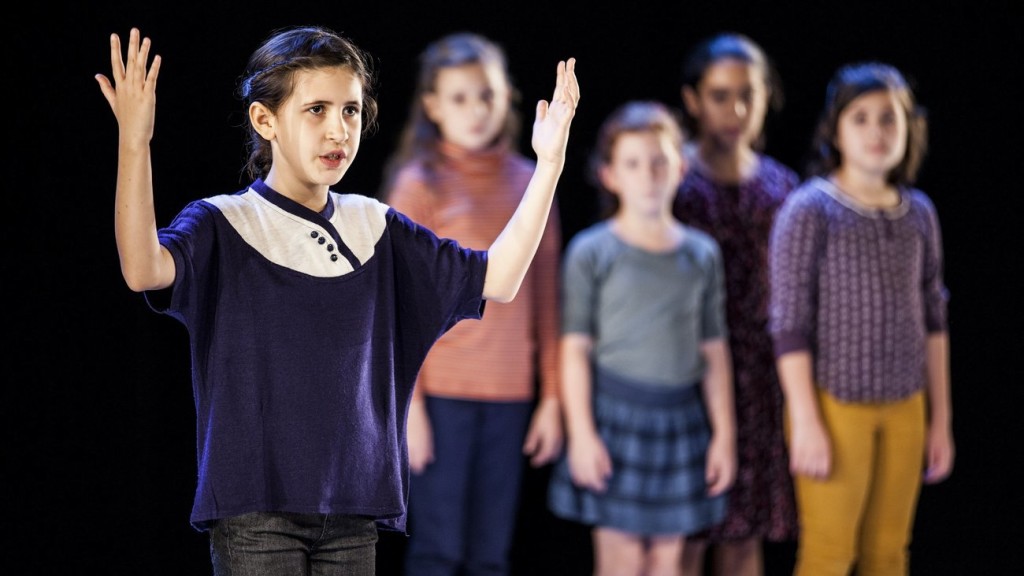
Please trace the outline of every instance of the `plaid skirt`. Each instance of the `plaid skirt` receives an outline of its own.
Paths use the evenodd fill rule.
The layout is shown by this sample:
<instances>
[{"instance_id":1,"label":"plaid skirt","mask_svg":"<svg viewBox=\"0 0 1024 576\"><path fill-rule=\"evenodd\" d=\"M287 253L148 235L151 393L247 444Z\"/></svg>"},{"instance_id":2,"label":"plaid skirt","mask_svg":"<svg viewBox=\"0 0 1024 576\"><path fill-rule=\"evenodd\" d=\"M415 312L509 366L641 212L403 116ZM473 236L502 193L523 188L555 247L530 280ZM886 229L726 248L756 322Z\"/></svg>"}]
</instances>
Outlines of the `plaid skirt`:
<instances>
[{"instance_id":1,"label":"plaid skirt","mask_svg":"<svg viewBox=\"0 0 1024 576\"><path fill-rule=\"evenodd\" d=\"M554 466L549 484L548 507L558 517L588 525L615 529L639 535L688 534L698 532L722 521L726 508L726 496L707 497L704 475L710 432L699 384L665 387L638 382L594 367L593 407L596 426L612 460L612 474L603 493L578 488L572 483L566 453Z\"/></svg>"}]
</instances>

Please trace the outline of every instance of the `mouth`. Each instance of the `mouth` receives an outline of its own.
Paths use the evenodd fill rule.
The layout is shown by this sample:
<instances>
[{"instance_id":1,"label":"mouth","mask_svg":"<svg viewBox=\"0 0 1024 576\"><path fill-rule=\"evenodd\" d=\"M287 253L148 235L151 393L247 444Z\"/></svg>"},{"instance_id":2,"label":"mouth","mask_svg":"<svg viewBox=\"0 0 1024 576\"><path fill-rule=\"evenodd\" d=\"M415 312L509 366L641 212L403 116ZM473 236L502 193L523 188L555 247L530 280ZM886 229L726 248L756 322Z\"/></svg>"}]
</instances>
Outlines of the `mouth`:
<instances>
[{"instance_id":1,"label":"mouth","mask_svg":"<svg viewBox=\"0 0 1024 576\"><path fill-rule=\"evenodd\" d=\"M347 158L348 155L342 150L337 150L321 155L320 158L324 165L329 169L338 169Z\"/></svg>"}]
</instances>

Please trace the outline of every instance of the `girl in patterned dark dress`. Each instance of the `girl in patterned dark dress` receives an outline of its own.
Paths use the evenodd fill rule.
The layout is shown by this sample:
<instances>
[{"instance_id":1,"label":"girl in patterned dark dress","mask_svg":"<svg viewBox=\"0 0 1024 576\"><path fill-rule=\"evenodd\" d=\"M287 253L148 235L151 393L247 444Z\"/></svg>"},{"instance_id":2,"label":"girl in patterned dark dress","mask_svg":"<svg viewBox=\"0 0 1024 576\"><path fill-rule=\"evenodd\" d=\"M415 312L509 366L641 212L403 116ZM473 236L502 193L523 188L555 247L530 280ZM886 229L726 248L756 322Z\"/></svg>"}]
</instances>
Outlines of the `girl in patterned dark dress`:
<instances>
[{"instance_id":1,"label":"girl in patterned dark dress","mask_svg":"<svg viewBox=\"0 0 1024 576\"><path fill-rule=\"evenodd\" d=\"M725 520L708 531L690 536L684 555L684 575L704 575L705 554L710 544L712 573L724 576L751 576L763 574L763 541L793 541L797 528L792 482L788 470L782 427L782 396L775 371L771 339L767 330L768 274L766 249L775 212L789 192L799 183L796 172L763 153L766 112L781 108L782 96L776 73L761 47L743 35L725 32L705 40L692 49L684 65L681 94L684 105L683 122L692 139L685 152L691 167L679 190L674 209L675 217L710 234L719 244L724 258L727 320L736 401L738 476L730 495Z\"/></svg>"},{"instance_id":2,"label":"girl in patterned dark dress","mask_svg":"<svg viewBox=\"0 0 1024 576\"><path fill-rule=\"evenodd\" d=\"M675 116L663 104L632 101L613 113L602 126L593 158L593 172L612 205L611 216L578 233L567 246L563 275L561 359L563 402L567 432L567 454L554 468L549 489L549 505L555 515L593 527L595 575L678 575L686 536L721 521L725 511L725 495L734 478L736 466L733 400L724 314L721 253L709 235L681 224L671 216L671 204L687 166L682 154L683 136Z\"/></svg>"}]
</instances>

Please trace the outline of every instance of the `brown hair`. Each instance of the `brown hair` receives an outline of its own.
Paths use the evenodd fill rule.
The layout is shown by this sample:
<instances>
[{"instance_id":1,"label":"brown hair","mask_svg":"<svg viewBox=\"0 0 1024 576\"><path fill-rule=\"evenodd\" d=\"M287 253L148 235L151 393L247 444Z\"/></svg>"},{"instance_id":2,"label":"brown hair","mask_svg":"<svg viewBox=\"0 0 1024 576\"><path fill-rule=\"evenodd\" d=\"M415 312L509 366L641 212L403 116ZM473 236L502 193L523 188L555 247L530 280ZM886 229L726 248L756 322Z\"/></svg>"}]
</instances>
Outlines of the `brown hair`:
<instances>
[{"instance_id":1,"label":"brown hair","mask_svg":"<svg viewBox=\"0 0 1024 576\"><path fill-rule=\"evenodd\" d=\"M260 102L274 113L293 92L295 73L304 70L338 67L348 68L361 82L363 95L362 110L363 133L369 133L376 127L377 103L374 96L375 76L371 58L350 40L326 28L313 26L283 29L273 32L252 54L237 88L237 95L242 101L246 111L253 102ZM265 177L273 164L271 145L248 123L248 157L244 168L252 179Z\"/></svg>"}]
</instances>

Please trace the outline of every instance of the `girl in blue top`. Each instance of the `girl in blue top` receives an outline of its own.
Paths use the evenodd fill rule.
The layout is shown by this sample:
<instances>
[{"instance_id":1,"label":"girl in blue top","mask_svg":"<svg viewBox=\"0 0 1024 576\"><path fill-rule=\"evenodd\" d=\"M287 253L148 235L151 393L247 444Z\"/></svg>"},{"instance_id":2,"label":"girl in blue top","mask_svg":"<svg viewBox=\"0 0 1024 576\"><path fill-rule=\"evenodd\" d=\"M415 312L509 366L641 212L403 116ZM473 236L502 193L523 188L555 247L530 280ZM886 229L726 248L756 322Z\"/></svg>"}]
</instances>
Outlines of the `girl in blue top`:
<instances>
[{"instance_id":1,"label":"girl in blue top","mask_svg":"<svg viewBox=\"0 0 1024 576\"><path fill-rule=\"evenodd\" d=\"M376 113L370 59L350 41L325 28L302 27L276 31L252 54L238 91L248 112L251 184L243 190L191 202L166 229L156 227L150 148L161 57L150 57L151 41L132 28L124 57L117 34L110 39L112 77L96 76L119 126L118 174L115 201L115 233L123 275L130 289L145 293L150 306L181 321L189 331L198 440L198 484L191 519L196 528L209 531L214 574L374 574L376 525L404 531L407 496L406 411L417 371L432 343L461 318L480 318L486 299L506 302L514 298L541 237L564 162L569 128L579 97L573 59L559 63L553 100L537 103L532 143L538 163L521 203L502 235L485 251L470 250L435 236L375 199L332 192L355 158L362 133L373 125Z\"/></svg>"}]
</instances>

